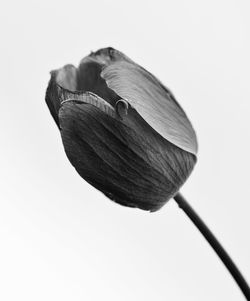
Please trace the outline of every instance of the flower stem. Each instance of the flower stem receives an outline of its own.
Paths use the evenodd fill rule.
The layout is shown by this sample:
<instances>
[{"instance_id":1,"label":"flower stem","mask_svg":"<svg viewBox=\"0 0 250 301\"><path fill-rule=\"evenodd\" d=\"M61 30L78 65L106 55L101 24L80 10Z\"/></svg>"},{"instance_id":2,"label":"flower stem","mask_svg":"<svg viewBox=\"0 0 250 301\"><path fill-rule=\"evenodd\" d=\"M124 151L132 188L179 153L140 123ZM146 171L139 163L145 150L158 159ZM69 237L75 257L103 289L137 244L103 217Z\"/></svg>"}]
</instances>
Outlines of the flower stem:
<instances>
[{"instance_id":1,"label":"flower stem","mask_svg":"<svg viewBox=\"0 0 250 301\"><path fill-rule=\"evenodd\" d=\"M250 300L250 289L246 281L241 273L228 254L216 238L203 221L180 193L177 193L174 197L174 199L180 207L192 221L196 226L220 258L236 282L248 301Z\"/></svg>"}]
</instances>

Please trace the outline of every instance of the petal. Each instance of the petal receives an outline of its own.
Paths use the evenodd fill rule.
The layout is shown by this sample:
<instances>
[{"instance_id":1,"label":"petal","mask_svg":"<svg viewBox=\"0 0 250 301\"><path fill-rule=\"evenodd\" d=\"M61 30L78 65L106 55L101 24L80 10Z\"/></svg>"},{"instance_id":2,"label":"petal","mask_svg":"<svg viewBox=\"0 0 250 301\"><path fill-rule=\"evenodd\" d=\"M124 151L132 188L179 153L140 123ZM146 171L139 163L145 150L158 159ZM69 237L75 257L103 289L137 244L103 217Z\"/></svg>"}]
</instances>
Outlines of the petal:
<instances>
[{"instance_id":1,"label":"petal","mask_svg":"<svg viewBox=\"0 0 250 301\"><path fill-rule=\"evenodd\" d=\"M111 89L122 98L126 100L142 117L148 124L164 138L180 148L194 154L197 154L197 144L196 135L192 126L186 115L171 93L151 74L141 67L131 61L129 62L127 58L123 61L120 56L119 60L106 65L102 71L101 75L106 81L110 89Z\"/></svg>"},{"instance_id":2,"label":"petal","mask_svg":"<svg viewBox=\"0 0 250 301\"><path fill-rule=\"evenodd\" d=\"M79 70L72 65L66 65L62 68L51 72L51 78L47 89L45 98L46 102L55 121L59 128L59 120L58 118L59 110L63 102L71 100L92 104L111 116L116 117L116 113L115 110L110 103L105 100L94 93L87 91L78 91L79 83L85 76L86 80L85 81L91 80L93 76L93 72L89 76L89 72L91 67L87 68L87 73L82 75L80 67L83 68L83 65L79 67ZM115 98L120 99L112 90L108 88L104 80L100 76L100 72L95 72L94 77L99 77L103 83L103 87L101 95L103 95L107 98L111 96L113 104L115 104ZM93 84L96 84L96 81L93 81ZM83 89L86 87L82 87Z\"/></svg>"},{"instance_id":3,"label":"petal","mask_svg":"<svg viewBox=\"0 0 250 301\"><path fill-rule=\"evenodd\" d=\"M76 90L77 84L77 69L72 65L66 65L62 68L57 70L51 71L51 77L46 93L45 99L50 111L50 112L54 119L59 128L59 124L58 113L61 103L64 99L63 94L67 92L74 91Z\"/></svg>"},{"instance_id":4,"label":"petal","mask_svg":"<svg viewBox=\"0 0 250 301\"><path fill-rule=\"evenodd\" d=\"M109 89L105 81L101 76L101 72L103 67L103 63L90 55L81 60L80 64L77 70L78 74L77 91L89 91L99 96L109 103L114 106L116 101L120 99L114 92L113 90Z\"/></svg>"},{"instance_id":5,"label":"petal","mask_svg":"<svg viewBox=\"0 0 250 301\"><path fill-rule=\"evenodd\" d=\"M106 113L100 108L91 104L90 100L86 103L76 100L69 100L62 103L59 113L59 120L62 138L66 154L70 161L82 178L101 191L112 200L125 206L136 207L146 210L155 211L164 205L177 191L184 182L190 173L196 161L195 156L180 149L158 136L147 134L148 126L144 127L138 124L138 114L133 108L122 122ZM95 97L89 93L88 99ZM142 128L137 131L137 126ZM92 98L92 102L96 101Z\"/></svg>"}]
</instances>

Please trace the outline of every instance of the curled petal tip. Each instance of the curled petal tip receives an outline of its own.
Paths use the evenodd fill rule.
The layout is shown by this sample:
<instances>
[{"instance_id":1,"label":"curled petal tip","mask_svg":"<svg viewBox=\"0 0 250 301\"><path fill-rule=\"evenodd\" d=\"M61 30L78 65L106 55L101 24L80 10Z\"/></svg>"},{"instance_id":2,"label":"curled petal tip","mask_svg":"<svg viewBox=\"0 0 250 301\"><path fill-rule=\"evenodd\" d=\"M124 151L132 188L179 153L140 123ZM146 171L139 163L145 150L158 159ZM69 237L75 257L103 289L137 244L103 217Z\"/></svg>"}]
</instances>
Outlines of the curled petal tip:
<instances>
[{"instance_id":1,"label":"curled petal tip","mask_svg":"<svg viewBox=\"0 0 250 301\"><path fill-rule=\"evenodd\" d=\"M121 117L119 118L124 118L128 113L128 108L129 108L128 104L126 100L121 99L116 102L115 107L117 114Z\"/></svg>"}]
</instances>

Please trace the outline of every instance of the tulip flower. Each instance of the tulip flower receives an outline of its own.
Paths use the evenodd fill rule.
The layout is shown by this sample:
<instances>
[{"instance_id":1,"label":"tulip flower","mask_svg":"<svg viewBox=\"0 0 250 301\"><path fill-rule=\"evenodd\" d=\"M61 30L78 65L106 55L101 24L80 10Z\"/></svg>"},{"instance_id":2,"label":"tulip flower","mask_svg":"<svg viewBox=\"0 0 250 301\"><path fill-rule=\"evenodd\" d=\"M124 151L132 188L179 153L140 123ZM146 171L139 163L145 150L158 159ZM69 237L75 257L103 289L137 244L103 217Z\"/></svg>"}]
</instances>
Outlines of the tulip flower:
<instances>
[{"instance_id":1,"label":"tulip flower","mask_svg":"<svg viewBox=\"0 0 250 301\"><path fill-rule=\"evenodd\" d=\"M122 53L112 48L104 48L85 57L77 68L71 65L67 65L60 69L51 72L51 78L46 95L46 101L52 115L59 128L66 154L70 161L82 178L101 191L112 200L123 205L152 211L156 211L175 195L191 173L196 161L197 145L196 135L188 118L170 91L154 76Z\"/></svg>"},{"instance_id":2,"label":"tulip flower","mask_svg":"<svg viewBox=\"0 0 250 301\"><path fill-rule=\"evenodd\" d=\"M222 246L209 229L181 194L179 190L190 174L196 162L197 146L196 135L189 120L171 92L154 76L122 53L112 48L104 48L90 54L81 61L78 69L72 65L67 65L60 69L51 72L51 77L46 94L46 101L52 115L60 131L65 151L68 158L81 177L114 201L125 206L136 207L144 210L155 211L162 207L172 197L197 227L221 259L239 286L246 298L250 301L250 290L248 285L237 267Z\"/></svg>"}]
</instances>

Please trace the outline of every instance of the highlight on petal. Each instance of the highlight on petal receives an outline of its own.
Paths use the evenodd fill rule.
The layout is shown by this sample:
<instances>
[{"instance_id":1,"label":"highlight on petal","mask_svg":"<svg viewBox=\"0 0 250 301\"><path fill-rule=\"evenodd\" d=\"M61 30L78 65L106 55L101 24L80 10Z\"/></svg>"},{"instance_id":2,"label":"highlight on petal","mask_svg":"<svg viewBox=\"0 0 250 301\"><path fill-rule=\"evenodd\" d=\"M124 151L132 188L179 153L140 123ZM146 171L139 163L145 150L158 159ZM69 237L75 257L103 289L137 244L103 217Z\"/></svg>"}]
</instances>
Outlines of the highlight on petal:
<instances>
[{"instance_id":1,"label":"highlight on petal","mask_svg":"<svg viewBox=\"0 0 250 301\"><path fill-rule=\"evenodd\" d=\"M134 107L146 122L164 138L179 147L194 154L197 154L197 143L196 136L191 124L186 115L169 91L154 77L142 68L135 64L130 63L126 61L118 61L105 67L101 74L106 81L108 86L117 94L122 98L128 101L132 107Z\"/></svg>"}]
</instances>

